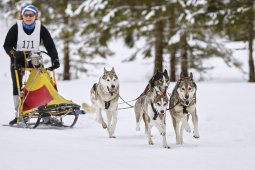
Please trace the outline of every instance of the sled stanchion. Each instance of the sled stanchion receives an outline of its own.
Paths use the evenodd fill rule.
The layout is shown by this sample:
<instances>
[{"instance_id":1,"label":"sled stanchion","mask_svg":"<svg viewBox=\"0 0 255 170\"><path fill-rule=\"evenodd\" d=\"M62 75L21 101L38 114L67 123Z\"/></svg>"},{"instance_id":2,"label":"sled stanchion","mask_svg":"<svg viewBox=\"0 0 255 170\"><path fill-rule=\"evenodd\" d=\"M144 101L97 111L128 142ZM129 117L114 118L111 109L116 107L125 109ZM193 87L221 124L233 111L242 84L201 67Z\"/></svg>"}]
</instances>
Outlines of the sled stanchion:
<instances>
[{"instance_id":1,"label":"sled stanchion","mask_svg":"<svg viewBox=\"0 0 255 170\"><path fill-rule=\"evenodd\" d=\"M21 117L21 102L22 104L21 97L20 86L19 77L16 58L15 57L14 62L15 76L17 88L18 90L18 97L19 103L17 117L17 123L20 123Z\"/></svg>"},{"instance_id":2,"label":"sled stanchion","mask_svg":"<svg viewBox=\"0 0 255 170\"><path fill-rule=\"evenodd\" d=\"M57 87L56 76L55 72L56 71L52 70L53 77L53 81L56 87L57 90L58 88Z\"/></svg>"}]
</instances>

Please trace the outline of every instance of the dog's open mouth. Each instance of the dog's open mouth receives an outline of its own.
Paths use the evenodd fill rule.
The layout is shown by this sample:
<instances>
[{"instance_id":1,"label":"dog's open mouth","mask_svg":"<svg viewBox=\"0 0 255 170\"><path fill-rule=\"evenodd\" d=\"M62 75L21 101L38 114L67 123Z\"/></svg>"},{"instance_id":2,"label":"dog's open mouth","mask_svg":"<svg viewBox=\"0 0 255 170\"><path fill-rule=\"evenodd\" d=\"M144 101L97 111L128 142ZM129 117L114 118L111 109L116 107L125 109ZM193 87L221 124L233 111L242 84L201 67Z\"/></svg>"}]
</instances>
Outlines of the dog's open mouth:
<instances>
[{"instance_id":1,"label":"dog's open mouth","mask_svg":"<svg viewBox=\"0 0 255 170\"><path fill-rule=\"evenodd\" d=\"M159 113L159 116L160 120L163 120L165 113Z\"/></svg>"},{"instance_id":2,"label":"dog's open mouth","mask_svg":"<svg viewBox=\"0 0 255 170\"><path fill-rule=\"evenodd\" d=\"M165 87L161 87L161 85L159 88L162 93L165 94L166 92L167 87L163 86Z\"/></svg>"},{"instance_id":3,"label":"dog's open mouth","mask_svg":"<svg viewBox=\"0 0 255 170\"><path fill-rule=\"evenodd\" d=\"M116 88L112 88L108 87L107 88L110 93L114 93L116 90Z\"/></svg>"}]
</instances>

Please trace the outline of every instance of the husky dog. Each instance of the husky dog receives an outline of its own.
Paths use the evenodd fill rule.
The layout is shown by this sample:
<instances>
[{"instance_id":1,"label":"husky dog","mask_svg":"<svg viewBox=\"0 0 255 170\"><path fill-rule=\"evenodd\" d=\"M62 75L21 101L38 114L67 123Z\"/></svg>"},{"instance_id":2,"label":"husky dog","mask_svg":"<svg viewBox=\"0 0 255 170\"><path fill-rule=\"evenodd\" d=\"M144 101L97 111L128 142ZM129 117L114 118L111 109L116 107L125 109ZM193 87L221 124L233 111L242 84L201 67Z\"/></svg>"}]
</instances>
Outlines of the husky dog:
<instances>
[{"instance_id":1,"label":"husky dog","mask_svg":"<svg viewBox=\"0 0 255 170\"><path fill-rule=\"evenodd\" d=\"M145 124L145 129L148 137L148 141L149 145L153 145L153 142L151 138L151 129L154 125L156 127L162 136L162 141L164 149L165 148L170 148L167 143L166 138L166 125L165 121L166 111L168 104L168 98L166 94L160 94L155 91L151 92L153 93L149 92L146 96L141 97L141 102L135 104L135 107L136 121L138 125L143 117Z\"/></svg>"},{"instance_id":2,"label":"husky dog","mask_svg":"<svg viewBox=\"0 0 255 170\"><path fill-rule=\"evenodd\" d=\"M157 94L166 94L167 90L168 87L170 82L169 79L168 73L166 69L165 69L163 73L157 70L156 72L151 79L150 79L148 84L142 94L138 97L136 102L135 104L136 122L136 130L139 131L140 129L140 122L141 120L139 116L137 116L136 107L138 108L142 106L144 101L145 96L148 94L151 96Z\"/></svg>"},{"instance_id":3,"label":"husky dog","mask_svg":"<svg viewBox=\"0 0 255 170\"><path fill-rule=\"evenodd\" d=\"M150 79L148 84L143 92L138 98L142 96L147 94L148 90L149 91L155 90L161 94L166 93L168 87L170 82L167 70L165 69L163 73L157 70L156 72L151 79Z\"/></svg>"},{"instance_id":4,"label":"husky dog","mask_svg":"<svg viewBox=\"0 0 255 170\"><path fill-rule=\"evenodd\" d=\"M172 121L176 136L176 144L183 144L183 132L184 128L187 132L191 133L191 129L188 123L189 115L193 116L192 117L192 121L194 126L194 130L193 137L195 138L199 138L198 125L198 119L196 111L196 95L197 87L194 81L193 80L193 76L191 72L189 77L184 77L183 73L181 73L179 79L176 84L171 96L169 105L171 117L172 117ZM181 122L181 127L180 125Z\"/></svg>"},{"instance_id":5,"label":"husky dog","mask_svg":"<svg viewBox=\"0 0 255 170\"><path fill-rule=\"evenodd\" d=\"M113 136L116 126L117 122L117 114L118 114L117 110L118 106L119 90L119 83L118 78L113 67L111 71L107 71L104 67L104 72L102 76L100 77L99 82L100 83L95 83L91 89L91 96L90 94L92 106L87 105L89 104L83 103L82 106L86 112L96 112L97 120L102 126L103 128L107 128L108 132L110 138L115 138L115 136ZM107 117L107 125L105 122L102 115L102 111L103 109L106 113Z\"/></svg>"}]
</instances>

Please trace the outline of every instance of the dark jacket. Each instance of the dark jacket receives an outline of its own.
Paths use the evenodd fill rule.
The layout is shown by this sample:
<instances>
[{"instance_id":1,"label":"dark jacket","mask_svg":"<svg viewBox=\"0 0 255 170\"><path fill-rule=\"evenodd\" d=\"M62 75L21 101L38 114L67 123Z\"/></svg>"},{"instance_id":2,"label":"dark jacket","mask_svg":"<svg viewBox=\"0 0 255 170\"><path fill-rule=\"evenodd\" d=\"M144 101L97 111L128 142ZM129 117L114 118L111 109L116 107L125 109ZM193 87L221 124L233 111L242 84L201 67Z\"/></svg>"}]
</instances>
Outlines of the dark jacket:
<instances>
[{"instance_id":1,"label":"dark jacket","mask_svg":"<svg viewBox=\"0 0 255 170\"><path fill-rule=\"evenodd\" d=\"M49 32L46 27L41 24L40 37L40 42L43 42L44 45L51 58L51 61L53 61L56 59L58 59L58 53L56 49L55 45L51 36ZM8 32L3 46L6 52L9 56L11 56L10 51L14 49L16 49L18 37L18 27L17 23L13 25ZM33 33L34 29L32 30L28 30L23 27L24 31L29 35L30 35Z\"/></svg>"}]
</instances>

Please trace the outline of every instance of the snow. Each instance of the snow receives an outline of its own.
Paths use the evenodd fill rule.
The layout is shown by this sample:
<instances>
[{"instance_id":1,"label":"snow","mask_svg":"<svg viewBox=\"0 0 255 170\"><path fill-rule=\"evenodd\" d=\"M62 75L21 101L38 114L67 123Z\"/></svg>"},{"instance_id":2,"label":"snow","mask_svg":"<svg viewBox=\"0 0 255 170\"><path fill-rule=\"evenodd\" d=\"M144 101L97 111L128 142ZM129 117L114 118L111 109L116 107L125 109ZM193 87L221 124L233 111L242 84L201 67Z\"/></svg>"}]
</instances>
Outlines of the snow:
<instances>
[{"instance_id":1,"label":"snow","mask_svg":"<svg viewBox=\"0 0 255 170\"><path fill-rule=\"evenodd\" d=\"M66 14L72 17L74 14L72 10L72 5L70 4L68 4L66 9L65 12Z\"/></svg>"},{"instance_id":2,"label":"snow","mask_svg":"<svg viewBox=\"0 0 255 170\"><path fill-rule=\"evenodd\" d=\"M246 82L247 76L233 68L229 68L218 58L213 64L217 67L213 70L208 72L212 79L197 83L198 87L197 96L197 110L199 118L200 139L194 139L191 134L184 132L184 145L176 145L174 132L169 114L167 116L167 139L172 149L162 149L161 137L157 130L153 128L153 139L155 144L151 146L147 144L147 140L143 125L140 132L135 131L135 117L133 109L120 110L115 134L117 138L113 139L107 138L107 132L96 122L93 114L81 115L73 129L63 128L41 128L35 129L13 128L6 126L0 126L0 170L32 169L43 170L50 170L89 169L98 170L119 169L123 170L138 169L152 170L157 169L169 169L224 170L229 169L234 170L253 169L255 165L254 159L255 153L255 134L253 100L255 92L254 84ZM120 80L120 95L126 100L134 99L143 91L152 72L152 60L140 60L129 63L122 63L123 58L127 57L128 50L119 43L112 47L117 51L115 57L107 59L106 69L114 66ZM0 74L1 92L0 99L1 103L0 112L0 125L7 124L13 117L12 88L9 70L9 59L2 48L0 48L1 61ZM95 71L96 77L88 77L78 80L58 82L59 93L67 99L71 99L79 104L89 101L89 91L93 84L98 81L98 77L103 71L103 67ZM3 43L7 31L5 27L0 27L0 42ZM246 64L248 58L240 57L238 59ZM173 88L176 82L170 82L169 93ZM199 73L194 72L194 78ZM242 56L247 56L245 51ZM243 68L247 71L247 67Z\"/></svg>"},{"instance_id":3,"label":"snow","mask_svg":"<svg viewBox=\"0 0 255 170\"><path fill-rule=\"evenodd\" d=\"M117 13L117 9L113 9L115 10L110 11L107 15L102 18L102 21L106 23L108 23L113 16L114 18L116 11Z\"/></svg>"},{"instance_id":4,"label":"snow","mask_svg":"<svg viewBox=\"0 0 255 170\"><path fill-rule=\"evenodd\" d=\"M178 30L180 31L177 31L175 35L174 34L168 42L168 45L171 45L176 43L179 42L180 38L181 38L182 30Z\"/></svg>"}]
</instances>

